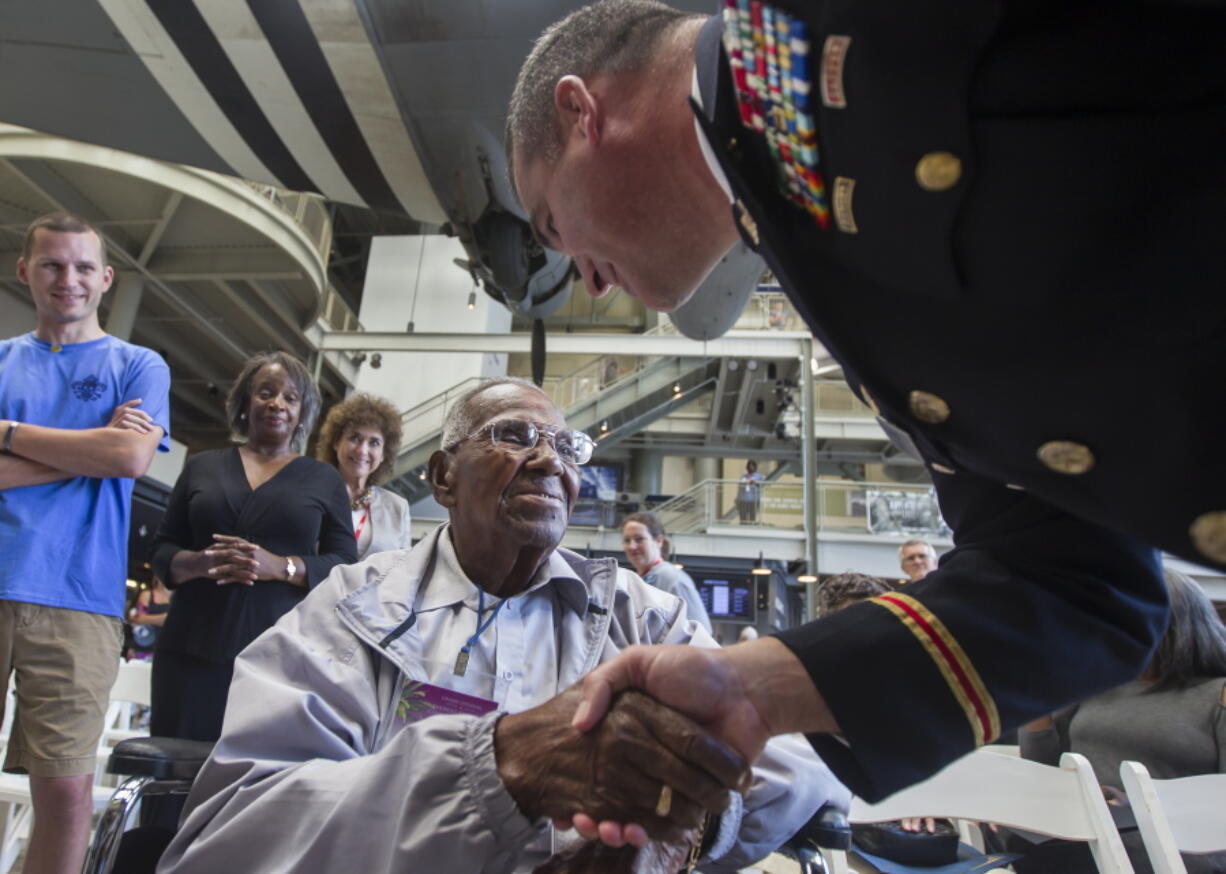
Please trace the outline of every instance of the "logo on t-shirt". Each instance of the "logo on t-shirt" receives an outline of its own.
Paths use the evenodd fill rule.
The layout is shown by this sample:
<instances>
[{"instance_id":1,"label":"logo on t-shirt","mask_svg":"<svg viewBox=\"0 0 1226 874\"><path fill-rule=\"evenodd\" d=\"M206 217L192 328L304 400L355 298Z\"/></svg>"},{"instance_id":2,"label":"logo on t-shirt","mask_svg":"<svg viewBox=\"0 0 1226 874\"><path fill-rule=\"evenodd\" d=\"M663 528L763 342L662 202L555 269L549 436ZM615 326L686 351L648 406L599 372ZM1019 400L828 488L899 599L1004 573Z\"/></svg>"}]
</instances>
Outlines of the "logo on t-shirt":
<instances>
[{"instance_id":1,"label":"logo on t-shirt","mask_svg":"<svg viewBox=\"0 0 1226 874\"><path fill-rule=\"evenodd\" d=\"M80 400L87 401L93 401L99 399L107 387L106 383L102 382L95 376L91 375L82 380L75 381L70 384L73 392Z\"/></svg>"}]
</instances>

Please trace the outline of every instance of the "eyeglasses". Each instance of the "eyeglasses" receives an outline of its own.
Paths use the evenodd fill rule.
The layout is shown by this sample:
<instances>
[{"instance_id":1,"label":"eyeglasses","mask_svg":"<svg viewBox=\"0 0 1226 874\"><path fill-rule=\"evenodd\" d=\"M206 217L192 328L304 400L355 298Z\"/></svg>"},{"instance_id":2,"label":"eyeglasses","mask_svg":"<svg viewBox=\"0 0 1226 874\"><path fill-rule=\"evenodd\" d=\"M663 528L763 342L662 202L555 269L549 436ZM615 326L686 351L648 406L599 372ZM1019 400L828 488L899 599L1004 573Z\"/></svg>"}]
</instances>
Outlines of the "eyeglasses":
<instances>
[{"instance_id":1,"label":"eyeglasses","mask_svg":"<svg viewBox=\"0 0 1226 874\"><path fill-rule=\"evenodd\" d=\"M489 423L478 430L456 441L447 450L452 451L465 441L477 437L485 437L496 447L510 452L525 453L532 451L542 437L546 438L561 461L574 466L584 465L592 459L596 442L584 431L538 424L520 419L500 419Z\"/></svg>"}]
</instances>

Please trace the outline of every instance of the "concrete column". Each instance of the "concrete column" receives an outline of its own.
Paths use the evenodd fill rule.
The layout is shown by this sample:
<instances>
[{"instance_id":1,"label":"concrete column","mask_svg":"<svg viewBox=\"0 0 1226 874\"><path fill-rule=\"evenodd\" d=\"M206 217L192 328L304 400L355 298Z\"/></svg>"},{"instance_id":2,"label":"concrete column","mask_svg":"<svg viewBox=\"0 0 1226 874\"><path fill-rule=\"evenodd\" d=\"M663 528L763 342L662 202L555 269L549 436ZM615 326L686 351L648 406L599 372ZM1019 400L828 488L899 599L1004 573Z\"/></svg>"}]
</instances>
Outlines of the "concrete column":
<instances>
[{"instance_id":1,"label":"concrete column","mask_svg":"<svg viewBox=\"0 0 1226 874\"><path fill-rule=\"evenodd\" d=\"M644 495L661 493L662 481L663 457L661 453L651 450L634 450L631 454L630 490Z\"/></svg>"},{"instance_id":2,"label":"concrete column","mask_svg":"<svg viewBox=\"0 0 1226 874\"><path fill-rule=\"evenodd\" d=\"M714 480L720 478L720 460L715 457L702 456L694 459L694 464L695 482L701 482L707 480Z\"/></svg>"},{"instance_id":3,"label":"concrete column","mask_svg":"<svg viewBox=\"0 0 1226 874\"><path fill-rule=\"evenodd\" d=\"M110 308L105 327L106 332L122 340L130 341L132 332L143 293L144 280L140 274L126 273L119 276L110 292Z\"/></svg>"}]
</instances>

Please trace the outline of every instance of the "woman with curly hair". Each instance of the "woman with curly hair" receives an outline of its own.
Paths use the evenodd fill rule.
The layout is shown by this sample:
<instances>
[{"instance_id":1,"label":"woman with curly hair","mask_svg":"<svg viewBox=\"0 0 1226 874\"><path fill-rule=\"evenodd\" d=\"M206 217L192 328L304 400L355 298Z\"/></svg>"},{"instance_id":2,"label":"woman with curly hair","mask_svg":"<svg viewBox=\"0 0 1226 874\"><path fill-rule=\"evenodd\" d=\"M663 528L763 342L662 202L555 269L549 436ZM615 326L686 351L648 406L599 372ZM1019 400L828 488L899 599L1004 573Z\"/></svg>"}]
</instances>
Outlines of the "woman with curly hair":
<instances>
[{"instance_id":1,"label":"woman with curly hair","mask_svg":"<svg viewBox=\"0 0 1226 874\"><path fill-rule=\"evenodd\" d=\"M326 417L316 449L317 458L336 467L347 487L352 513L353 529L360 560L382 551L408 548L412 545L409 504L402 497L375 484L386 480L391 475L401 440L400 414L393 404L383 398L359 392L333 407Z\"/></svg>"}]
</instances>

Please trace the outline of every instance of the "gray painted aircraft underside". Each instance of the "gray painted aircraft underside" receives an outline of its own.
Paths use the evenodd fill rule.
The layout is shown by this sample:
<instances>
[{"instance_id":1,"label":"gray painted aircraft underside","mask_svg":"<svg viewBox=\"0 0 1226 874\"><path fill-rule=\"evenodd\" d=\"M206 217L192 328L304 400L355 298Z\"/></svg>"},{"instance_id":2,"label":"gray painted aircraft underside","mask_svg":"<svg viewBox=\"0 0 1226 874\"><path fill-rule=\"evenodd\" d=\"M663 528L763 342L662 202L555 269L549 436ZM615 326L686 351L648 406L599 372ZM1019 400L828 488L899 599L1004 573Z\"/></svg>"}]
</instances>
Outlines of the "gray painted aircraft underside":
<instances>
[{"instance_id":1,"label":"gray painted aircraft underside","mask_svg":"<svg viewBox=\"0 0 1226 874\"><path fill-rule=\"evenodd\" d=\"M542 319L564 303L573 277L570 258L536 246L507 182L501 138L507 103L516 73L533 40L548 23L580 4L573 0L203 0L4 0L0 9L0 120L74 139L238 176L288 189L318 192L332 201L410 217L427 226L444 226L464 242L469 270L490 295L525 316ZM739 246L675 320L692 337L715 337L731 325L763 268L756 256ZM674 5L700 12L713 8L712 0L682 0Z\"/></svg>"}]
</instances>

